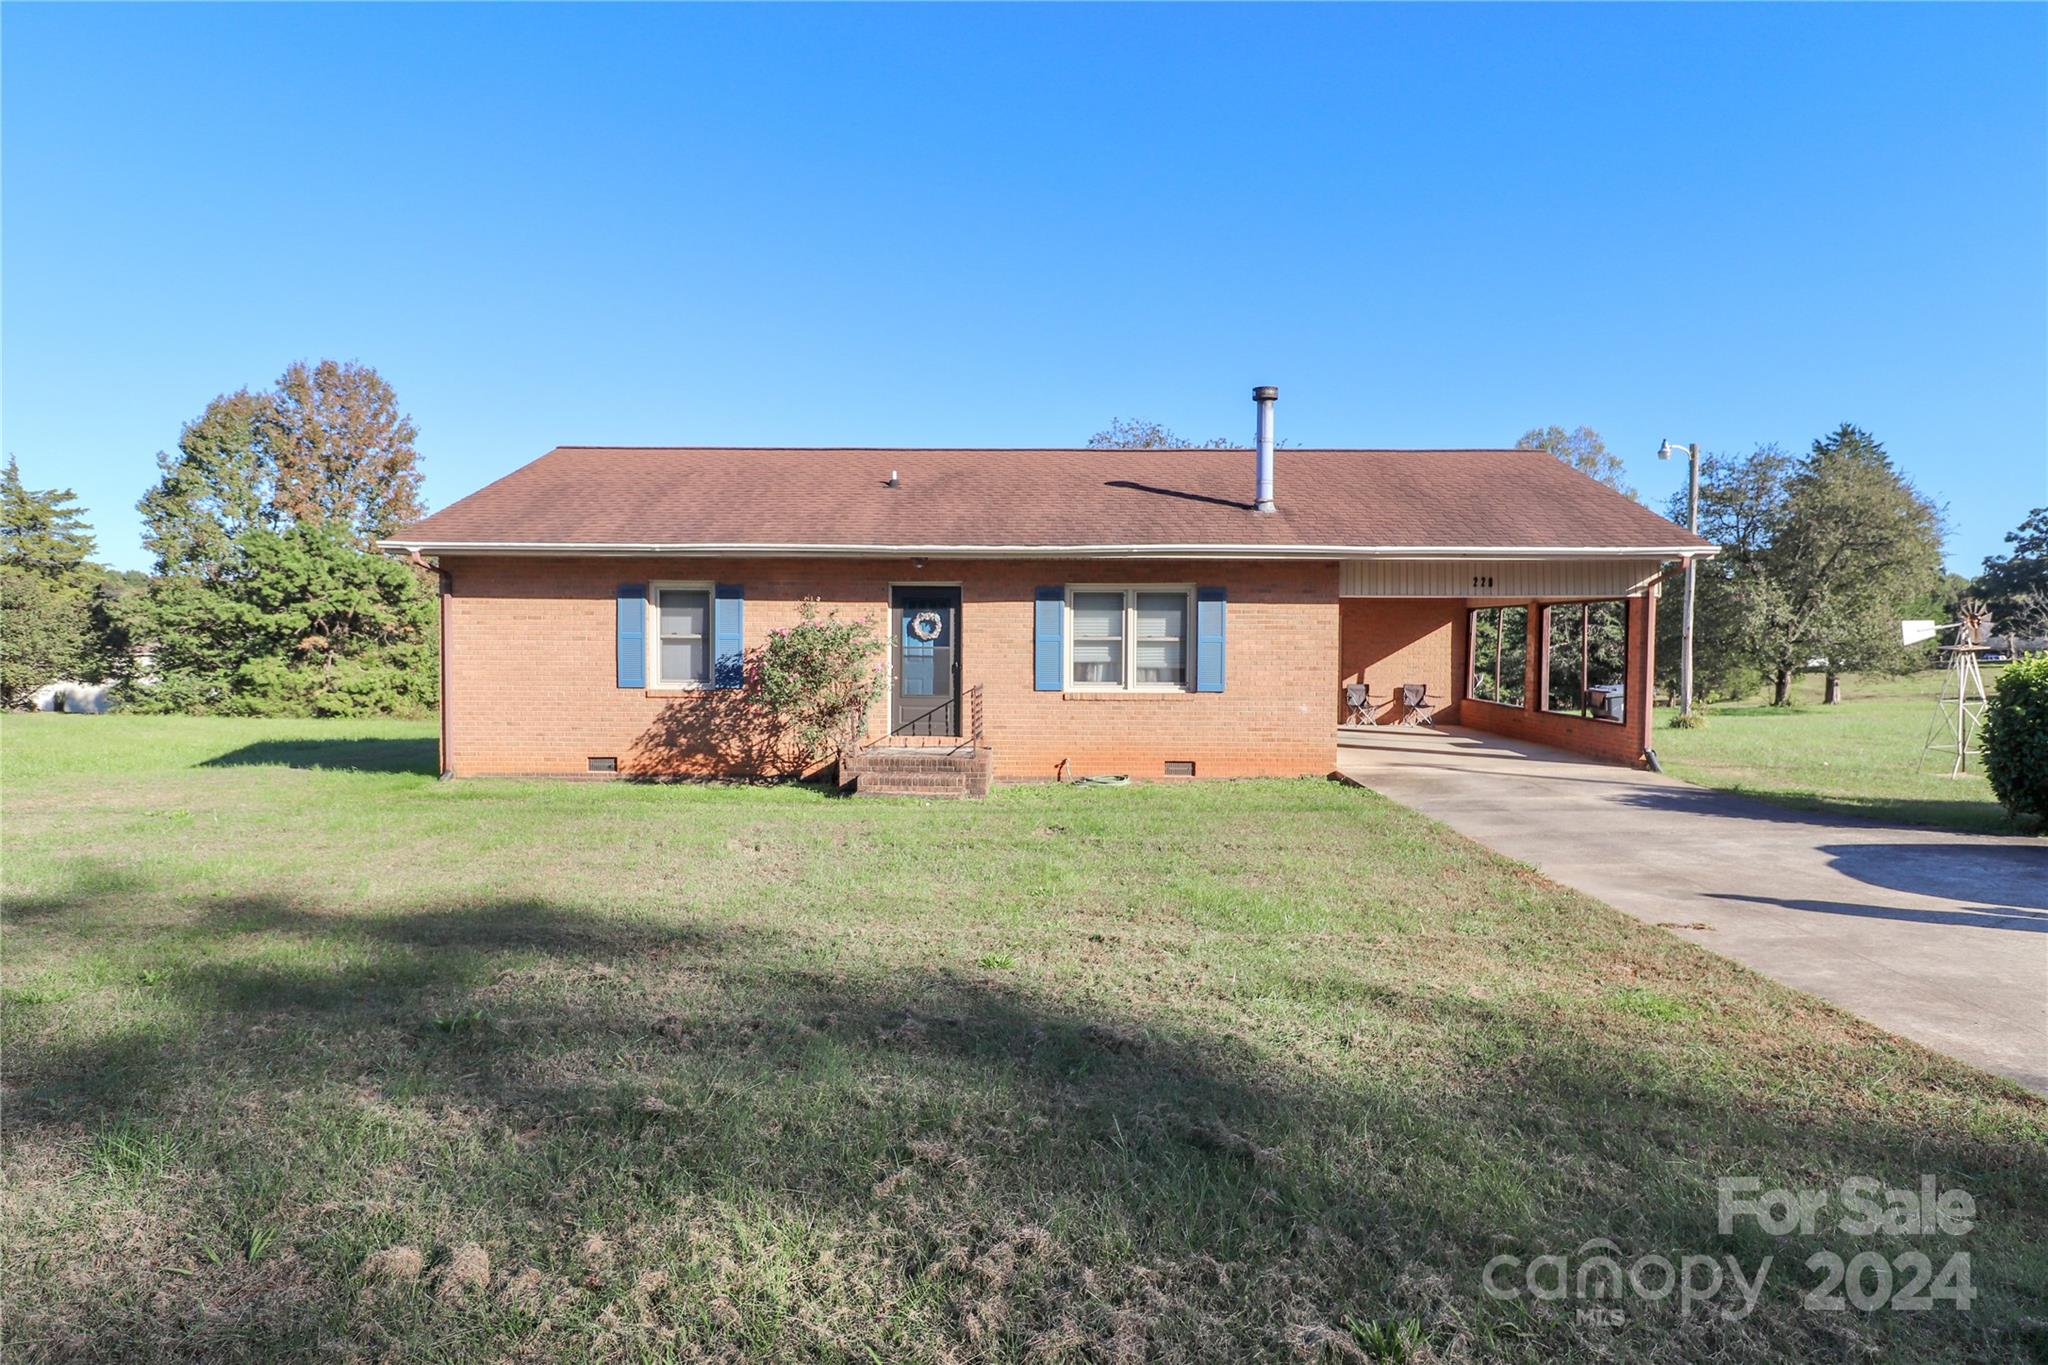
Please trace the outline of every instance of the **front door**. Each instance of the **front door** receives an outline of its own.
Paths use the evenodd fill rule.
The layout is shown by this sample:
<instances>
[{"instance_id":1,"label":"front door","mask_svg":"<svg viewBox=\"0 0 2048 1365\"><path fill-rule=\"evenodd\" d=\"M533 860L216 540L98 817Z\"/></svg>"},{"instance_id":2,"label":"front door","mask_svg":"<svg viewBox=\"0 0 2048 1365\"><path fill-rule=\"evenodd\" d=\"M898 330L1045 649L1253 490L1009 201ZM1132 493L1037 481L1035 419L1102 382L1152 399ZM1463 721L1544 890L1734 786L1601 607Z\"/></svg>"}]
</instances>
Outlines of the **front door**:
<instances>
[{"instance_id":1,"label":"front door","mask_svg":"<svg viewBox=\"0 0 2048 1365\"><path fill-rule=\"evenodd\" d=\"M959 735L959 646L958 639L960 591L957 587L898 586L891 591L891 691L890 734L955 736Z\"/></svg>"}]
</instances>

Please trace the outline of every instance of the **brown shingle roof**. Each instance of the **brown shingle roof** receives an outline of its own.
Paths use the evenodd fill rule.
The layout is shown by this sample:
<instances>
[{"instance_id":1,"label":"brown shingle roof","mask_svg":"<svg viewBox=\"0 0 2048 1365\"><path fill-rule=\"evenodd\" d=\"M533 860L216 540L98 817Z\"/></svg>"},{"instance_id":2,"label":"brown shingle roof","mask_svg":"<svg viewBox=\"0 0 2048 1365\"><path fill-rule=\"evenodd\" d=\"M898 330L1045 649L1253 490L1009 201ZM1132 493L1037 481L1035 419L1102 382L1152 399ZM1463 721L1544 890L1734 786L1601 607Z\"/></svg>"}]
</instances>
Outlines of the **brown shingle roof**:
<instances>
[{"instance_id":1,"label":"brown shingle roof","mask_svg":"<svg viewBox=\"0 0 2048 1365\"><path fill-rule=\"evenodd\" d=\"M390 548L432 552L459 547L657 549L736 547L944 551L950 548L1130 550L1219 547L1284 554L1320 549L1668 550L1706 545L1659 515L1542 452L1500 450L1400 451L1282 449L1275 453L1277 513L1261 515L1250 509L1255 459L1249 450L1075 450L634 448L561 447L390 538ZM901 474L901 487L886 486L892 470Z\"/></svg>"}]
</instances>

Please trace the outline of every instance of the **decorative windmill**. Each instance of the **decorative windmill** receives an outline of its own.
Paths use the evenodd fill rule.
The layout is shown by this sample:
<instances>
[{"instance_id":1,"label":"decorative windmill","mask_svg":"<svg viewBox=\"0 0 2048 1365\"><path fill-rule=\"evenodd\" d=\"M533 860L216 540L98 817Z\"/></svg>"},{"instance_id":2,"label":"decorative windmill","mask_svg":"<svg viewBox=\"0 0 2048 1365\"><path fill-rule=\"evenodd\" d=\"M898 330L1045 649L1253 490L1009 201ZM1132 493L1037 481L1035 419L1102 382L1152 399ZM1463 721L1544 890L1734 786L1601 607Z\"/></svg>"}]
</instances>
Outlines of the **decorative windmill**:
<instances>
[{"instance_id":1,"label":"decorative windmill","mask_svg":"<svg viewBox=\"0 0 2048 1365\"><path fill-rule=\"evenodd\" d=\"M1981 752L1972 746L1987 701L1977 657L1987 648L1993 626L1989 611L1980 603L1967 600L1958 605L1958 619L1946 625L1917 620L1901 622L1902 641L1909 646L1949 633L1951 638L1938 646L1946 660L1944 689L1929 727L1925 748L1952 756L1950 778L1964 774L1970 754Z\"/></svg>"}]
</instances>

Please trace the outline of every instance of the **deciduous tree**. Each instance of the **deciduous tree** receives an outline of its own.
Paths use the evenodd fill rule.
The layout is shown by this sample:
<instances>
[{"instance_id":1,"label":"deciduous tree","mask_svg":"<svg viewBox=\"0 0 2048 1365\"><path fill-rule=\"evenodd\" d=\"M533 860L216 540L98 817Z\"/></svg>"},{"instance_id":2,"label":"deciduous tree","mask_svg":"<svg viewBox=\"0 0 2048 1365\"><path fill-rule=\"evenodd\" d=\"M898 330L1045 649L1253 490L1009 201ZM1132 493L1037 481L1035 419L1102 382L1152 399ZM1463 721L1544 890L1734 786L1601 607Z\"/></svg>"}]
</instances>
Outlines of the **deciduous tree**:
<instances>
[{"instance_id":1,"label":"deciduous tree","mask_svg":"<svg viewBox=\"0 0 2048 1365\"><path fill-rule=\"evenodd\" d=\"M314 365L295 363L282 374L259 427L273 469L275 505L281 514L298 523L340 526L361 547L421 515L414 423L398 409L395 391L374 369L351 362L321 361Z\"/></svg>"},{"instance_id":2,"label":"deciduous tree","mask_svg":"<svg viewBox=\"0 0 2048 1365\"><path fill-rule=\"evenodd\" d=\"M1831 671L1905 666L1909 656L1898 643L1897 620L1940 588L1941 512L1895 469L1882 446L1861 429L1844 424L1796 461L1771 446L1737 460L1708 454L1701 463L1701 535L1723 546L1720 555L1701 564L1694 645L1705 676L1738 681L1745 670L1756 670L1774 682L1774 704L1788 704L1792 677L1812 659L1825 657ZM1671 513L1683 510L1683 492L1672 497Z\"/></svg>"},{"instance_id":3,"label":"deciduous tree","mask_svg":"<svg viewBox=\"0 0 2048 1365\"><path fill-rule=\"evenodd\" d=\"M1697 575L1695 613L1695 686L1699 696L1731 698L1745 694L1763 680L1758 647L1768 606L1776 600L1766 555L1789 514L1789 481L1796 461L1775 445L1765 445L1744 456L1704 453L1700 471L1700 535L1722 547L1720 555L1700 562ZM1682 615L1677 606L1682 574L1674 567L1665 584L1665 607L1657 613L1660 635L1657 652L1660 680L1671 692L1677 690ZM1687 512L1688 491L1682 488L1672 496L1665 515L1682 524Z\"/></svg>"},{"instance_id":4,"label":"deciduous tree","mask_svg":"<svg viewBox=\"0 0 2048 1365\"><path fill-rule=\"evenodd\" d=\"M223 394L182 431L176 453L158 456L162 477L140 505L159 573L137 610L124 601L108 603L108 619L153 643L156 676L138 691L147 709L248 714L355 714L415 712L432 705L436 674L429 639L435 604L420 572L372 552L374 541L421 514L415 431L388 383L368 366L327 360L290 365L271 392Z\"/></svg>"},{"instance_id":5,"label":"deciduous tree","mask_svg":"<svg viewBox=\"0 0 2048 1365\"><path fill-rule=\"evenodd\" d=\"M1584 425L1569 430L1556 425L1526 431L1517 442L1516 449L1544 450L1565 463L1631 497L1636 497L1635 490L1626 482L1622 460L1609 452L1598 432Z\"/></svg>"},{"instance_id":6,"label":"deciduous tree","mask_svg":"<svg viewBox=\"0 0 2048 1365\"><path fill-rule=\"evenodd\" d=\"M1200 442L1182 437L1161 423L1147 419L1119 419L1113 419L1109 427L1092 435L1087 443L1089 449L1229 449L1238 444L1221 436Z\"/></svg>"},{"instance_id":7,"label":"deciduous tree","mask_svg":"<svg viewBox=\"0 0 2048 1365\"><path fill-rule=\"evenodd\" d=\"M159 481L137 505L143 519L143 544L155 556L158 575L192 574L204 579L215 579L233 562L235 541L243 531L275 522L278 513L272 503L274 464L262 437L275 402L272 394L253 394L246 389L216 398L181 431L176 453L158 452Z\"/></svg>"}]
</instances>

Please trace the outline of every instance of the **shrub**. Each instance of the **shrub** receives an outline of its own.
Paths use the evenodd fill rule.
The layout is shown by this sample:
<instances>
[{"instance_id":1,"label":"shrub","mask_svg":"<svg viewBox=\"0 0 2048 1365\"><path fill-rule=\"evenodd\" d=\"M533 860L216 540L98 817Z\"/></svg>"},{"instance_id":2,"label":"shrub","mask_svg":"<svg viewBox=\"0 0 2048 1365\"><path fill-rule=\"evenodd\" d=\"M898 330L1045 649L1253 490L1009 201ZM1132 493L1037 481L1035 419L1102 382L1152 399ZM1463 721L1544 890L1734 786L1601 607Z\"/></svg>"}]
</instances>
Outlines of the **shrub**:
<instances>
[{"instance_id":1,"label":"shrub","mask_svg":"<svg viewBox=\"0 0 2048 1365\"><path fill-rule=\"evenodd\" d=\"M1995 794L2012 816L2048 819L2048 653L2034 653L2004 668L1987 707L1980 735L1984 765Z\"/></svg>"},{"instance_id":2,"label":"shrub","mask_svg":"<svg viewBox=\"0 0 2048 1365\"><path fill-rule=\"evenodd\" d=\"M868 715L887 685L880 661L886 646L872 619L842 620L835 610L820 614L814 599L801 603L799 624L771 631L759 659L759 674L762 702L781 724L799 768L806 770L833 752L844 752L854 746L865 731Z\"/></svg>"},{"instance_id":3,"label":"shrub","mask_svg":"<svg viewBox=\"0 0 2048 1365\"><path fill-rule=\"evenodd\" d=\"M1706 728L1707 718L1704 711L1696 709L1690 713L1680 713L1673 716L1668 724L1671 729L1690 730Z\"/></svg>"}]
</instances>

